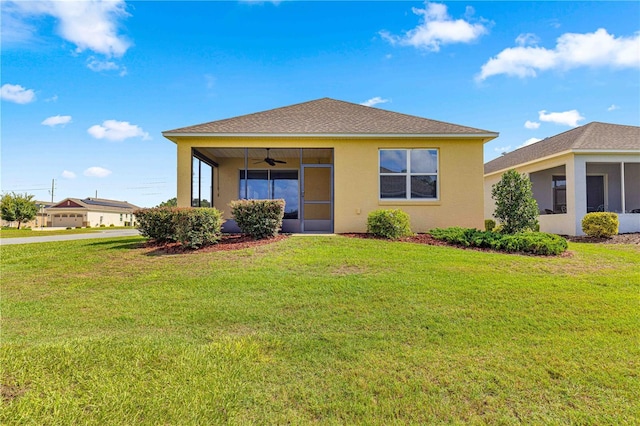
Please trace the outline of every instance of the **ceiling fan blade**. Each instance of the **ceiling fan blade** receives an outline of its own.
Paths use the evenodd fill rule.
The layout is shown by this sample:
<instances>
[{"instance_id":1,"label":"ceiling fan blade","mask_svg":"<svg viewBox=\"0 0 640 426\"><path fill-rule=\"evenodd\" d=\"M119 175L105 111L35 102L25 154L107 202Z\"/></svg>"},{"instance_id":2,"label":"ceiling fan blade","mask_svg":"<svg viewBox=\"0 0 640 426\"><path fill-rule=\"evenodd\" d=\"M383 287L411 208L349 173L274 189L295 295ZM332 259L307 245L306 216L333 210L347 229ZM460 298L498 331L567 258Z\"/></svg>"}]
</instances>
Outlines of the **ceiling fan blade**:
<instances>
[{"instance_id":1,"label":"ceiling fan blade","mask_svg":"<svg viewBox=\"0 0 640 426\"><path fill-rule=\"evenodd\" d=\"M286 164L286 161L278 160L273 160L275 163Z\"/></svg>"}]
</instances>

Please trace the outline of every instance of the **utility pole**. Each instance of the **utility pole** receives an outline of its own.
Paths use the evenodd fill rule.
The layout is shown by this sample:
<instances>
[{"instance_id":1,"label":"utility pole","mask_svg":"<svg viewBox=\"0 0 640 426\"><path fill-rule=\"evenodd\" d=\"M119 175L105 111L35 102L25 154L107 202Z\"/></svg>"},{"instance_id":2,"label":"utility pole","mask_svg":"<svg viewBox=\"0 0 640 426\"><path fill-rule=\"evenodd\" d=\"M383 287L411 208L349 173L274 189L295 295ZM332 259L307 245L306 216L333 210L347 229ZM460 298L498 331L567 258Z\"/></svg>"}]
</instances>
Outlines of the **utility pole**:
<instances>
[{"instance_id":1,"label":"utility pole","mask_svg":"<svg viewBox=\"0 0 640 426\"><path fill-rule=\"evenodd\" d=\"M55 179L52 179L52 184L50 193L51 195L51 201L53 204L54 200L55 182Z\"/></svg>"}]
</instances>

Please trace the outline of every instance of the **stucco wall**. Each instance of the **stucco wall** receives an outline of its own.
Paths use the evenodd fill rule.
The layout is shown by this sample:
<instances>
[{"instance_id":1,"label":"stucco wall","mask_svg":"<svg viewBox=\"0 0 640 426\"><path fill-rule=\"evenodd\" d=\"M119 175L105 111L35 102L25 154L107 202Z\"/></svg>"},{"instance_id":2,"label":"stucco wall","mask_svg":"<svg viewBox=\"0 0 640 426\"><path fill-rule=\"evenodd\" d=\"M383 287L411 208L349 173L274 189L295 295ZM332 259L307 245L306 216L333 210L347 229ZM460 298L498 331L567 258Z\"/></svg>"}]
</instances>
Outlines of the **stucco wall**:
<instances>
[{"instance_id":1,"label":"stucco wall","mask_svg":"<svg viewBox=\"0 0 640 426\"><path fill-rule=\"evenodd\" d=\"M411 215L412 229L416 232L424 232L432 228L450 226L483 227L483 141L478 139L425 139L403 138L392 139L332 138L235 138L177 137L177 152L178 206L189 206L191 195L191 150L198 147L277 148L334 148L334 229L335 233L356 232L366 232L367 213L380 208L399 208ZM439 199L434 201L388 201L379 199L378 150L385 148L430 148L439 150ZM237 164L230 164L214 173L214 180L219 177L220 190L217 194L218 181L214 183L214 202L223 208L232 199L238 198L238 171L245 166L239 158ZM278 167L289 169L299 166L298 162L287 159L287 164Z\"/></svg>"}]
</instances>

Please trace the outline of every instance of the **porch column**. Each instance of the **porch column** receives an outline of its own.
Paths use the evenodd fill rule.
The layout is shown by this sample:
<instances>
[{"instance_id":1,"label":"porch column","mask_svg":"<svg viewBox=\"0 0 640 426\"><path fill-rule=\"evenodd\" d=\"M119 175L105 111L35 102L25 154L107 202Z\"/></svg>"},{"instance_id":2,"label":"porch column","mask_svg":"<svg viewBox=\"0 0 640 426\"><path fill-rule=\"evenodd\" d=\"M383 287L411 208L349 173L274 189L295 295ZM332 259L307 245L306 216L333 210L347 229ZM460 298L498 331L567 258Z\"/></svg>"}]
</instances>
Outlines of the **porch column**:
<instances>
[{"instance_id":1,"label":"porch column","mask_svg":"<svg viewBox=\"0 0 640 426\"><path fill-rule=\"evenodd\" d=\"M586 186L586 159L574 155L573 160L568 162L566 166L567 188L567 206L568 213L573 214L575 225L575 236L583 235L581 223L582 219L587 213L587 202L586 197L587 193Z\"/></svg>"},{"instance_id":2,"label":"porch column","mask_svg":"<svg viewBox=\"0 0 640 426\"><path fill-rule=\"evenodd\" d=\"M192 146L185 144L177 144L177 203L178 207L191 207L191 195L192 173Z\"/></svg>"},{"instance_id":3,"label":"porch column","mask_svg":"<svg viewBox=\"0 0 640 426\"><path fill-rule=\"evenodd\" d=\"M626 214L626 210L625 199L626 199L625 192L625 164L626 163L622 162L620 163L621 167L621 208L622 214Z\"/></svg>"}]
</instances>

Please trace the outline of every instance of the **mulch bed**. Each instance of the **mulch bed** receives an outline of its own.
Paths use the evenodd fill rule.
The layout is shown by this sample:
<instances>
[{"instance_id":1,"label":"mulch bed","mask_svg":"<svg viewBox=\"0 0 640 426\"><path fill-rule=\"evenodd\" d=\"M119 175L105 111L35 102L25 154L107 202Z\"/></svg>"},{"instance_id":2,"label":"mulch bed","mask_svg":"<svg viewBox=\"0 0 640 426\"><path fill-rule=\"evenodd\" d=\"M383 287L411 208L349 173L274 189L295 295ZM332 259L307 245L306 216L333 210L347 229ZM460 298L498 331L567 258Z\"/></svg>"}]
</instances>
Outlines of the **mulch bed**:
<instances>
[{"instance_id":1,"label":"mulch bed","mask_svg":"<svg viewBox=\"0 0 640 426\"><path fill-rule=\"evenodd\" d=\"M274 237L260 240L256 240L251 237L241 234L223 234L221 240L216 244L196 249L187 248L182 246L178 243L157 243L150 241L144 244L144 247L150 250L150 253L157 254L175 254L198 253L237 250L260 246L273 243L288 238L287 234L280 234Z\"/></svg>"},{"instance_id":2,"label":"mulch bed","mask_svg":"<svg viewBox=\"0 0 640 426\"><path fill-rule=\"evenodd\" d=\"M238 250L265 245L280 241L290 237L286 234L280 234L275 237L267 239L257 240L242 234L223 234L222 238L217 244L201 248L196 250L184 247L177 243L167 243L159 244L150 241L144 244L144 248L148 249L151 254L167 254L202 253L222 251ZM574 237L564 236L568 241L584 243L621 244L631 244L640 245L640 233L633 233L629 234L620 234L610 238L578 237ZM438 240L427 234L417 234L413 236L401 238L395 241L407 242L437 246L448 246L472 250L485 251L495 251L490 249L473 247L466 247L450 244L444 241ZM381 239L370 234L364 233L347 233L339 235L352 238L373 239ZM570 252L566 252L561 256L567 256Z\"/></svg>"},{"instance_id":3,"label":"mulch bed","mask_svg":"<svg viewBox=\"0 0 640 426\"><path fill-rule=\"evenodd\" d=\"M617 244L631 244L640 245L640 233L629 233L625 234L619 234L614 236L610 238L603 238L583 236L576 237L568 236L564 236L567 240L572 242L587 243Z\"/></svg>"}]
</instances>

